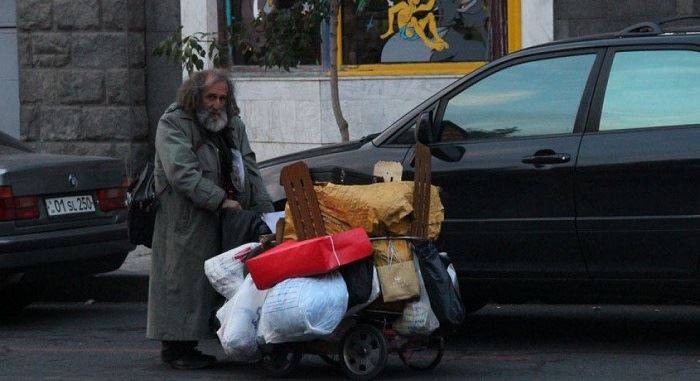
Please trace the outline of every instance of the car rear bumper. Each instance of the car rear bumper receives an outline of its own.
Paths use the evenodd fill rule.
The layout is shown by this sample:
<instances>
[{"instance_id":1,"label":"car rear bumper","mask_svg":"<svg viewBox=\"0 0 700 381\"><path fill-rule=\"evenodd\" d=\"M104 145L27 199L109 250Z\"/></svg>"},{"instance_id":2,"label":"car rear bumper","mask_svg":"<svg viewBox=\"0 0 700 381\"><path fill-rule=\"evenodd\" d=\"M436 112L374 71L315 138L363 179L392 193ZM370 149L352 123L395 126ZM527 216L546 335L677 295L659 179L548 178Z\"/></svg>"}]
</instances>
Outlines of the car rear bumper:
<instances>
[{"instance_id":1,"label":"car rear bumper","mask_svg":"<svg viewBox=\"0 0 700 381\"><path fill-rule=\"evenodd\" d=\"M17 272L22 272L41 269L51 269L62 263L72 263L76 273L86 273L107 271L104 266L100 266L100 258L112 258L122 256L121 261L134 247L128 240L126 223L105 225L23 235L0 237L0 273ZM94 268L86 268L80 263L88 264Z\"/></svg>"}]
</instances>

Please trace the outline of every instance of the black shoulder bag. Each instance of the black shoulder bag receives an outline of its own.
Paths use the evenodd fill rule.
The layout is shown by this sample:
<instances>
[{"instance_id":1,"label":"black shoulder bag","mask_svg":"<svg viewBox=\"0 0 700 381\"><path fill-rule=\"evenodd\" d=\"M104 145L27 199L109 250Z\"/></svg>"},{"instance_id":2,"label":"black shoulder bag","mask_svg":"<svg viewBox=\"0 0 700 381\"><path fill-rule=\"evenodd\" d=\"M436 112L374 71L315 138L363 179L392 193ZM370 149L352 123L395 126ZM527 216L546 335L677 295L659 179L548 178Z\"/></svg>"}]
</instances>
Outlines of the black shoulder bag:
<instances>
[{"instance_id":1,"label":"black shoulder bag","mask_svg":"<svg viewBox=\"0 0 700 381\"><path fill-rule=\"evenodd\" d=\"M147 162L138 179L130 185L127 191L128 218L127 222L129 239L132 244L141 245L151 248L154 230L156 210L158 206L159 198L162 194L169 187L168 183L161 192L156 193L155 189L154 170L154 163Z\"/></svg>"}]
</instances>

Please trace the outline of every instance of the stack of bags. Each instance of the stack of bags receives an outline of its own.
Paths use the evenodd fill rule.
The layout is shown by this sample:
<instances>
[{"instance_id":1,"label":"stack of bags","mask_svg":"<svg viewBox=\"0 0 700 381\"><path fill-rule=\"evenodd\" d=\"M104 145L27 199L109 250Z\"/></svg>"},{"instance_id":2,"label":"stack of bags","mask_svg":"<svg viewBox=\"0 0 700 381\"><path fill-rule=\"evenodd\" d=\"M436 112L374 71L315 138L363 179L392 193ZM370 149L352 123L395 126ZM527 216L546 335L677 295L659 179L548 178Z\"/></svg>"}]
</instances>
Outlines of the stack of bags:
<instances>
[{"instance_id":1,"label":"stack of bags","mask_svg":"<svg viewBox=\"0 0 700 381\"><path fill-rule=\"evenodd\" d=\"M260 357L259 345L276 343L311 340L330 335L338 326L348 311L349 296L348 287L341 272L372 255L372 246L364 229L358 228L336 234L303 241L287 241L247 261L244 257L258 244L248 244L224 253L205 262L205 272L213 287L229 300L217 313L221 326L217 333L227 355L237 361L256 361ZM363 301L365 305L371 303L379 295L379 287L369 274L368 281L369 288L375 290ZM245 267L251 273L244 277Z\"/></svg>"},{"instance_id":2,"label":"stack of bags","mask_svg":"<svg viewBox=\"0 0 700 381\"><path fill-rule=\"evenodd\" d=\"M329 335L336 329L344 317L362 310L376 300L379 304L399 303L401 315L394 324L395 330L404 335L428 335L444 322L452 324L464 318L456 287L446 270L448 265L440 257L431 242L414 246L405 240L388 238L370 242L369 236L399 236L408 234L412 209L413 181L350 186L330 184L315 187L326 230L330 235L296 242L292 218L285 219L285 242L246 261L246 255L258 244L247 244L208 260L205 264L205 271L212 284L229 301L216 313L222 325L217 333L226 353L237 361L253 361L259 358L259 344L313 340ZM429 218L429 236L432 240L439 234L444 212L436 187L431 187L431 204ZM251 273L244 277L245 268Z\"/></svg>"}]
</instances>

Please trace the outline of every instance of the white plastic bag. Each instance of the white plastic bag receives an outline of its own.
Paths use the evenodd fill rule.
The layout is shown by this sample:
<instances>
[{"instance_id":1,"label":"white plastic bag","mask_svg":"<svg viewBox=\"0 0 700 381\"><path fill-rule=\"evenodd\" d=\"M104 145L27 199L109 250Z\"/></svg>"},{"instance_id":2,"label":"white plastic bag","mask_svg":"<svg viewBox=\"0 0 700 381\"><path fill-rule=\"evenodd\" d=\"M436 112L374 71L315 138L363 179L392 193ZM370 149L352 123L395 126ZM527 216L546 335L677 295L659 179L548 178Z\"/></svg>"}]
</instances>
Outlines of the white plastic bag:
<instances>
[{"instance_id":1,"label":"white plastic bag","mask_svg":"<svg viewBox=\"0 0 700 381\"><path fill-rule=\"evenodd\" d=\"M393 328L401 335L428 335L439 327L439 322L430 305L430 301L427 292L422 276L418 259L414 257L414 262L420 286L420 297L418 301L410 302L406 303L401 317L394 322Z\"/></svg>"},{"instance_id":2,"label":"white plastic bag","mask_svg":"<svg viewBox=\"0 0 700 381\"><path fill-rule=\"evenodd\" d=\"M254 249L261 244L253 242L245 244L225 252L219 255L205 261L204 266L205 273L211 284L215 290L228 299L232 298L244 280L244 263L238 258L250 250Z\"/></svg>"},{"instance_id":3,"label":"white plastic bag","mask_svg":"<svg viewBox=\"0 0 700 381\"><path fill-rule=\"evenodd\" d=\"M221 326L217 332L217 334L225 352L232 360L244 362L255 361L261 357L257 341L257 329L260 316L260 310L265 300L268 290L258 290L249 274L233 298L225 303L216 315L220 322Z\"/></svg>"},{"instance_id":4,"label":"white plastic bag","mask_svg":"<svg viewBox=\"0 0 700 381\"><path fill-rule=\"evenodd\" d=\"M288 279L274 286L269 292L262 309L258 333L265 343L275 343L312 340L332 333L341 321L346 311L349 297L347 287L340 272L335 271L328 274L317 277L296 278Z\"/></svg>"},{"instance_id":5,"label":"white plastic bag","mask_svg":"<svg viewBox=\"0 0 700 381\"><path fill-rule=\"evenodd\" d=\"M456 271L452 263L450 263L447 268L448 275L449 275L452 281L453 286L457 292L457 294L460 298L461 300L461 293L458 280L456 273Z\"/></svg>"},{"instance_id":6,"label":"white plastic bag","mask_svg":"<svg viewBox=\"0 0 700 381\"><path fill-rule=\"evenodd\" d=\"M450 278L452 282L454 288L456 289L457 293L460 297L461 299L459 283L457 276L456 271L453 265L450 260L448 267L447 265L447 271ZM444 258L449 258L448 254L445 252L440 252L439 255Z\"/></svg>"},{"instance_id":7,"label":"white plastic bag","mask_svg":"<svg viewBox=\"0 0 700 381\"><path fill-rule=\"evenodd\" d=\"M373 268L372 289L369 297L366 302L356 305L350 308L344 316L349 316L354 314L358 312L376 300L380 294L381 290L380 289L380 283L379 283L377 270L375 266L372 266Z\"/></svg>"}]
</instances>

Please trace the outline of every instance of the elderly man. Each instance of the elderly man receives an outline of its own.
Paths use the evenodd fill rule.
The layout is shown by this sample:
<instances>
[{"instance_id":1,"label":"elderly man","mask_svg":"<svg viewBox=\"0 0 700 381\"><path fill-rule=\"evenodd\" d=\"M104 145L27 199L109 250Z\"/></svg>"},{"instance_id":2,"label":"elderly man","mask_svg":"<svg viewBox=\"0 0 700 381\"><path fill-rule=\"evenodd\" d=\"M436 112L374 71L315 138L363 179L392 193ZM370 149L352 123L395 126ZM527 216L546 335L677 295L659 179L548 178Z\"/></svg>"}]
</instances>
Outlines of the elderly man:
<instances>
[{"instance_id":1,"label":"elderly man","mask_svg":"<svg viewBox=\"0 0 700 381\"><path fill-rule=\"evenodd\" d=\"M147 338L162 340L161 359L176 369L197 369L212 365L216 359L195 349L200 339L210 337L209 318L214 308L216 296L203 271L203 262L221 252L220 213L224 210L250 209L257 212L273 211L273 207L262 183L260 173L235 101L233 85L224 71L207 70L194 73L178 90L177 101L166 110L158 124L155 142L155 167L154 172L156 191L160 193L153 238L148 307ZM244 174L237 172L231 158L238 153L242 156Z\"/></svg>"}]
</instances>

